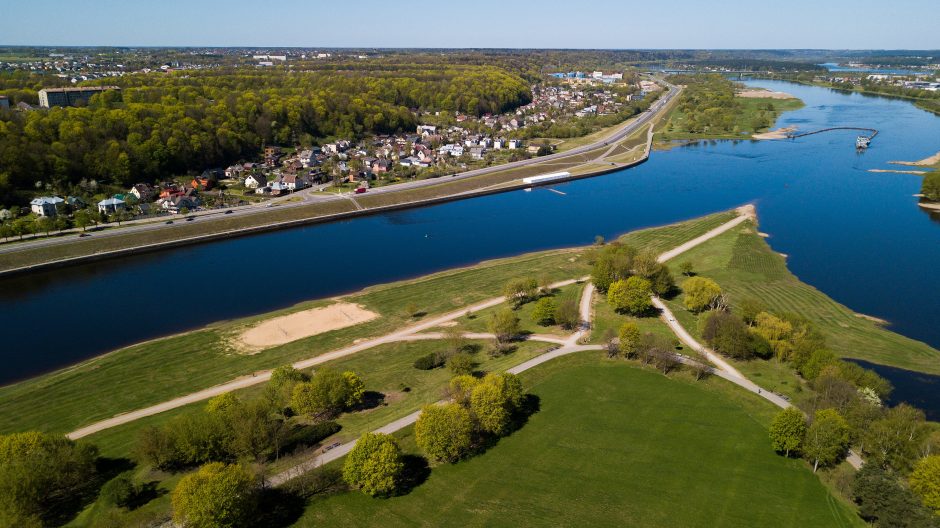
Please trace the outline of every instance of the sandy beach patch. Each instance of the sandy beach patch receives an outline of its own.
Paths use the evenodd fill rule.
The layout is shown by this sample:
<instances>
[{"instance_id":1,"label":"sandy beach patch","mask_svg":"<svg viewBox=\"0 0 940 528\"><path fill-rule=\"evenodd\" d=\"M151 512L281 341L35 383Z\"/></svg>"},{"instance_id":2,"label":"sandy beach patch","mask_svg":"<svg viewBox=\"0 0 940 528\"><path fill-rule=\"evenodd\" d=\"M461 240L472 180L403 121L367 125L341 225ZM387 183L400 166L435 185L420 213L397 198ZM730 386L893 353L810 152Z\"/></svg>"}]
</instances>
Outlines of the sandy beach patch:
<instances>
[{"instance_id":1,"label":"sandy beach patch","mask_svg":"<svg viewBox=\"0 0 940 528\"><path fill-rule=\"evenodd\" d=\"M926 202L922 202L918 203L918 205L923 208L931 210L940 211L940 203Z\"/></svg>"},{"instance_id":2,"label":"sandy beach patch","mask_svg":"<svg viewBox=\"0 0 940 528\"><path fill-rule=\"evenodd\" d=\"M904 174L921 175L926 174L926 171L916 170L903 170L881 169L868 169L868 172L879 173L893 173Z\"/></svg>"},{"instance_id":3,"label":"sandy beach patch","mask_svg":"<svg viewBox=\"0 0 940 528\"><path fill-rule=\"evenodd\" d=\"M783 99L796 99L793 95L784 92L780 92L760 89L748 89L737 93L737 97L750 98L760 98Z\"/></svg>"},{"instance_id":4,"label":"sandy beach patch","mask_svg":"<svg viewBox=\"0 0 940 528\"><path fill-rule=\"evenodd\" d=\"M326 332L356 325L375 319L379 315L356 304L341 302L327 306L315 308L267 320L246 330L235 339L240 346L251 350L256 350L284 344L297 340Z\"/></svg>"},{"instance_id":5,"label":"sandy beach patch","mask_svg":"<svg viewBox=\"0 0 940 528\"><path fill-rule=\"evenodd\" d=\"M763 140L767 140L786 139L789 134L796 131L796 126L789 126L766 132L752 135L752 139Z\"/></svg>"},{"instance_id":6,"label":"sandy beach patch","mask_svg":"<svg viewBox=\"0 0 940 528\"><path fill-rule=\"evenodd\" d=\"M889 161L888 163L901 165L916 166L929 166L934 165L940 163L940 152L937 153L927 158L917 161Z\"/></svg>"},{"instance_id":7,"label":"sandy beach patch","mask_svg":"<svg viewBox=\"0 0 940 528\"><path fill-rule=\"evenodd\" d=\"M854 315L859 318L867 320L879 325L888 325L889 323L888 321L881 318L860 313L855 313Z\"/></svg>"}]
</instances>

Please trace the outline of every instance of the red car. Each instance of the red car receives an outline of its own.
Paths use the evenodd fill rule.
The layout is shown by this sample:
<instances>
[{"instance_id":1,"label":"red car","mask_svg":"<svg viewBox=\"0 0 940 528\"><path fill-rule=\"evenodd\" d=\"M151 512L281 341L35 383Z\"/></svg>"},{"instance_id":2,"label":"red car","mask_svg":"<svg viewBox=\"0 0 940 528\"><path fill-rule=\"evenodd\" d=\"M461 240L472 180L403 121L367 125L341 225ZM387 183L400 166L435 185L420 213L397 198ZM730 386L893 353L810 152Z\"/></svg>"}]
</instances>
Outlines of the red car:
<instances>
[{"instance_id":1,"label":"red car","mask_svg":"<svg viewBox=\"0 0 940 528\"><path fill-rule=\"evenodd\" d=\"M357 194L361 194L367 192L367 188L363 187L360 187L355 190L356 195Z\"/></svg>"}]
</instances>

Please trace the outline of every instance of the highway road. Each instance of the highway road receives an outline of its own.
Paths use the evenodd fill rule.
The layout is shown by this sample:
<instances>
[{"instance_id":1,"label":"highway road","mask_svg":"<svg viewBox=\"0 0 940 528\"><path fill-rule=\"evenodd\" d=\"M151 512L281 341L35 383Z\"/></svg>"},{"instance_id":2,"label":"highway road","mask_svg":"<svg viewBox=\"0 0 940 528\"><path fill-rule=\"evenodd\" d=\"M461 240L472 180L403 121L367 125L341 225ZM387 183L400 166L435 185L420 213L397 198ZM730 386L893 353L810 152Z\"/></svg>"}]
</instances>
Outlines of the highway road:
<instances>
[{"instance_id":1,"label":"highway road","mask_svg":"<svg viewBox=\"0 0 940 528\"><path fill-rule=\"evenodd\" d=\"M192 222L211 222L223 219L261 214L270 211L270 205L277 203L277 209L286 209L298 207L315 207L317 203L351 200L357 209L362 209L350 194L340 194L317 196L307 194L302 201L284 202L289 196L260 204L256 204L198 212L190 214L195 219L188 221L182 216L151 221L132 222L124 227L92 233L89 237L79 239L75 236L62 236L38 239L0 246L0 254L83 241L163 229L170 229ZM561 160L613 144L632 134L653 120L664 107L677 96L680 91L678 87L664 81L659 81L667 86L667 91L649 109L631 120L605 138L567 151L463 172L437 178L418 180L370 189L368 195L403 192L419 188L451 182L531 165Z\"/></svg>"}]
</instances>

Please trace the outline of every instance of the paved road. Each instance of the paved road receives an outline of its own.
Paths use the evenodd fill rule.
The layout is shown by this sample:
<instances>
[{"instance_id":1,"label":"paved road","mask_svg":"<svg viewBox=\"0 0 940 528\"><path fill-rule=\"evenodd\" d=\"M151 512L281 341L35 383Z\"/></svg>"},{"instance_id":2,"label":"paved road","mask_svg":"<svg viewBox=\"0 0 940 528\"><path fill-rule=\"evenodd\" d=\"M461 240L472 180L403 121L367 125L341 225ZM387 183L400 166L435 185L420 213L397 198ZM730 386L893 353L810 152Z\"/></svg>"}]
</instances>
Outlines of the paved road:
<instances>
[{"instance_id":1,"label":"paved road","mask_svg":"<svg viewBox=\"0 0 940 528\"><path fill-rule=\"evenodd\" d=\"M402 192L428 186L436 185L520 167L560 160L618 142L654 119L657 113L681 91L680 87L661 81L668 86L666 93L655 102L648 110L633 118L608 136L595 142L560 153L477 169L438 178L419 180L370 189L368 195ZM79 239L75 236L64 236L0 245L0 254L67 243L77 243L131 233L137 233L163 229L172 229L187 223L181 216L172 217L173 224L166 224L164 219L155 222L147 221L130 222L130 226L93 233L91 237ZM221 219L254 215L266 212L271 201L264 204L255 204L193 213L197 218L194 222L209 222ZM319 203L341 200L350 200L358 210L364 209L347 193L322 196L303 195L303 199L296 202L281 202L277 209L287 209L297 207L309 207L314 199ZM275 202L291 198L287 196L272 200ZM230 214L224 213L230 210Z\"/></svg>"}]
</instances>

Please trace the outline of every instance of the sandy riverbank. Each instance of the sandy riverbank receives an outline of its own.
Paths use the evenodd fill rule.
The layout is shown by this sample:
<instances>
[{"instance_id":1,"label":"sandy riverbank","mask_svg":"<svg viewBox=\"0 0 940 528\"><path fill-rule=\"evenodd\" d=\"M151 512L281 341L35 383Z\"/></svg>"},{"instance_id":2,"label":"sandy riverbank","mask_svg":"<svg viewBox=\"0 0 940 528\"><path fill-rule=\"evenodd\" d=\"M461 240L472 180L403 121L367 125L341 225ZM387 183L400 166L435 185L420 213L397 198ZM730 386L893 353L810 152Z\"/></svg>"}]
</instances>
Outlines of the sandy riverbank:
<instances>
[{"instance_id":1,"label":"sandy riverbank","mask_svg":"<svg viewBox=\"0 0 940 528\"><path fill-rule=\"evenodd\" d=\"M375 319L379 315L356 304L340 302L328 306L315 308L267 320L244 331L236 340L240 347L252 352L279 345L326 332L360 324Z\"/></svg>"},{"instance_id":2,"label":"sandy riverbank","mask_svg":"<svg viewBox=\"0 0 940 528\"><path fill-rule=\"evenodd\" d=\"M894 164L912 166L929 166L934 165L940 163L940 152L937 153L927 158L917 161L890 161L887 163Z\"/></svg>"},{"instance_id":3,"label":"sandy riverbank","mask_svg":"<svg viewBox=\"0 0 940 528\"><path fill-rule=\"evenodd\" d=\"M940 203L930 202L922 202L918 203L919 206L925 209L936 211L940 211Z\"/></svg>"},{"instance_id":4,"label":"sandy riverbank","mask_svg":"<svg viewBox=\"0 0 940 528\"><path fill-rule=\"evenodd\" d=\"M902 170L880 169L868 169L868 172L879 173L893 173L904 174L921 175L926 174L926 171L916 170Z\"/></svg>"},{"instance_id":5,"label":"sandy riverbank","mask_svg":"<svg viewBox=\"0 0 940 528\"><path fill-rule=\"evenodd\" d=\"M796 131L798 127L790 126L766 132L752 135L752 139L763 140L767 140L786 139L789 134Z\"/></svg>"},{"instance_id":6,"label":"sandy riverbank","mask_svg":"<svg viewBox=\"0 0 940 528\"><path fill-rule=\"evenodd\" d=\"M782 99L795 99L796 97L790 94L784 92L780 92L761 89L747 89L735 94L739 97L748 98L759 98Z\"/></svg>"}]
</instances>

